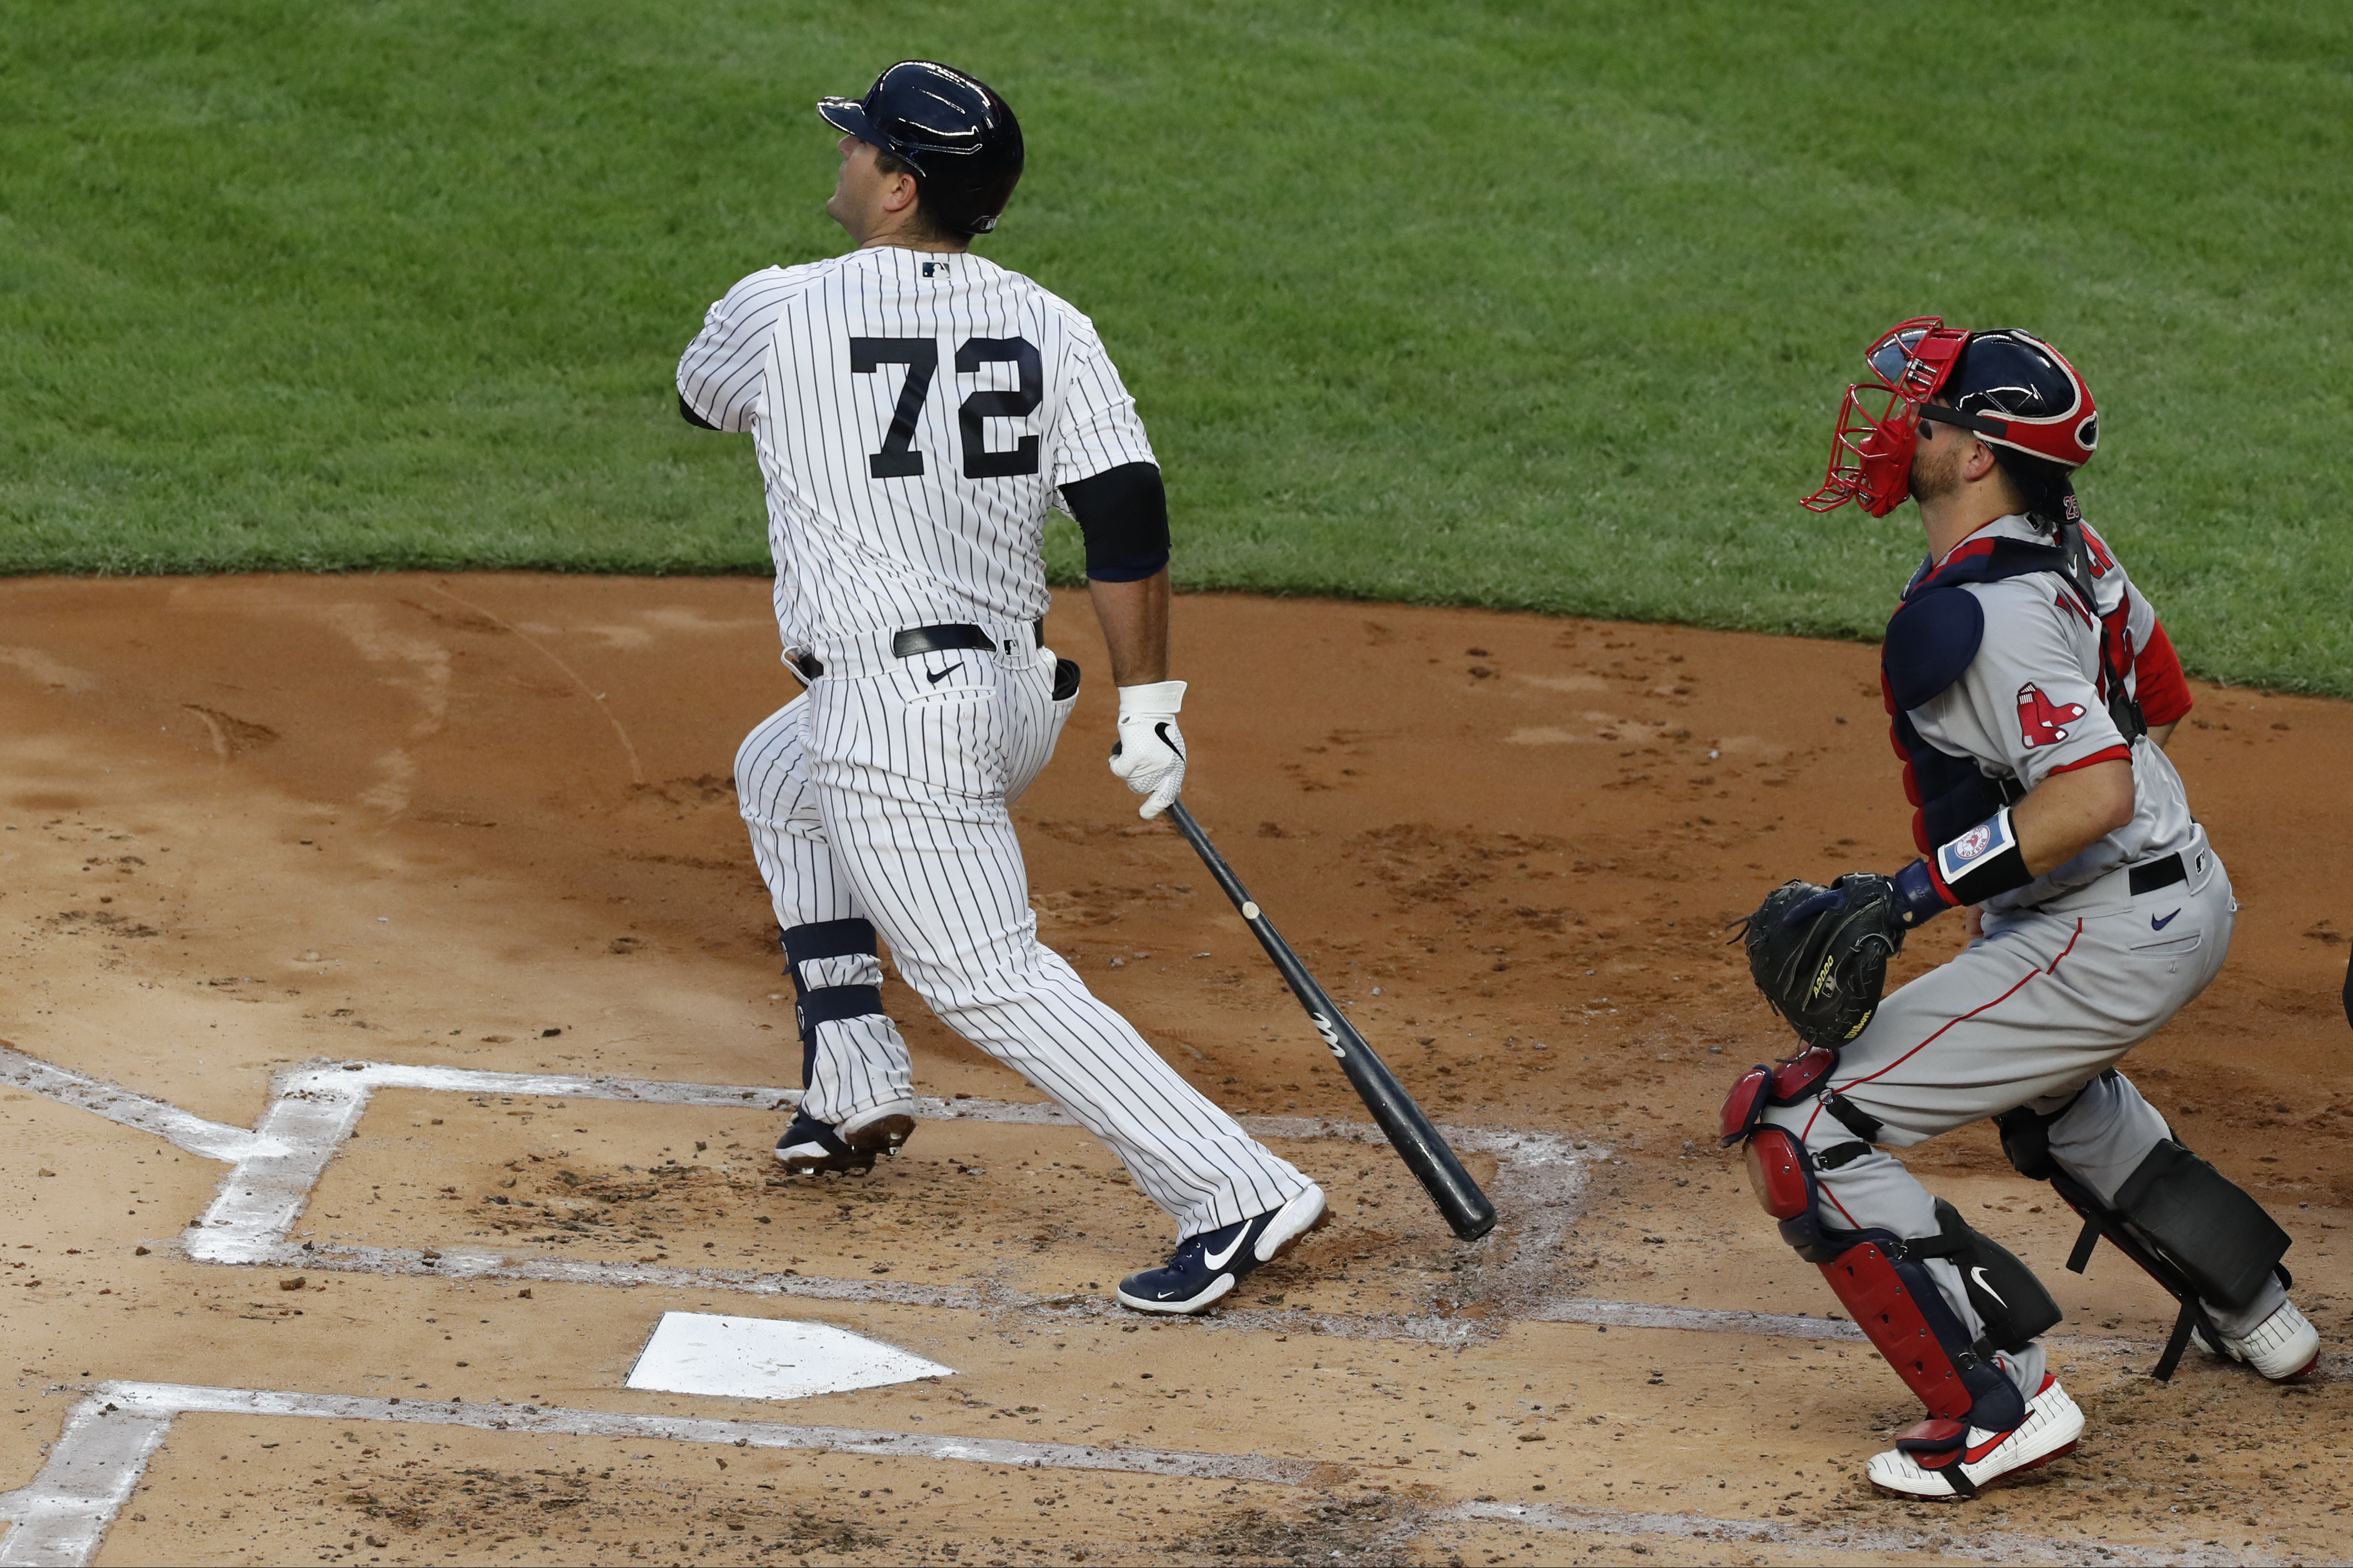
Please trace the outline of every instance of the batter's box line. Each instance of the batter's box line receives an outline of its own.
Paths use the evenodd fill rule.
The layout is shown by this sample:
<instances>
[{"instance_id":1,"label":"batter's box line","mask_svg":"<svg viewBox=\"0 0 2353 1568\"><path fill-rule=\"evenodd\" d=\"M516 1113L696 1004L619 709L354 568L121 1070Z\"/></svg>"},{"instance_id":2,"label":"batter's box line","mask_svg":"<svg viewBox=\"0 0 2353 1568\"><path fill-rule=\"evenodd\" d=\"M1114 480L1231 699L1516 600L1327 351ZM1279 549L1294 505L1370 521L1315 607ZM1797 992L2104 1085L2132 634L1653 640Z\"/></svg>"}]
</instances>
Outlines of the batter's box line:
<instances>
[{"instance_id":1,"label":"batter's box line","mask_svg":"<svg viewBox=\"0 0 2353 1568\"><path fill-rule=\"evenodd\" d=\"M743 1270L582 1260L462 1248L344 1247L293 1242L292 1232L333 1156L352 1139L375 1091L386 1089L771 1110L789 1109L800 1098L797 1089L539 1074L366 1061L302 1063L274 1075L270 1102L252 1131L207 1121L178 1108L0 1045L0 1079L160 1137L190 1152L232 1164L206 1215L171 1245L195 1262L459 1279L710 1290L854 1303L1051 1314L1055 1319L1127 1316L1107 1299ZM1859 1339L1853 1325L1841 1321L1567 1297L1555 1294L1556 1259L1578 1211L1586 1164L1609 1157L1606 1150L1578 1150L1563 1135L1481 1128L1442 1129L1458 1149L1493 1153L1499 1164L1493 1196L1504 1221L1489 1237L1457 1248L1495 1310L1483 1314L1356 1314L1228 1306L1205 1327L1456 1344L1490 1337L1513 1320L1825 1338ZM926 1099L919 1106L927 1119L1076 1128L1078 1123L1052 1105ZM1370 1124L1302 1117L1242 1118L1255 1136L1383 1143L1386 1137Z\"/></svg>"},{"instance_id":2,"label":"batter's box line","mask_svg":"<svg viewBox=\"0 0 2353 1568\"><path fill-rule=\"evenodd\" d=\"M16 1522L0 1547L0 1565L87 1563L180 1415L209 1414L455 1426L526 1434L632 1438L760 1448L814 1450L871 1458L955 1461L1027 1468L1060 1468L1290 1485L1336 1484L1353 1473L1348 1467L1255 1456L1060 1444L560 1408L446 1403L112 1380L94 1385L72 1406L37 1478L25 1488L0 1495L0 1519Z\"/></svg>"},{"instance_id":3,"label":"batter's box line","mask_svg":"<svg viewBox=\"0 0 2353 1568\"><path fill-rule=\"evenodd\" d=\"M418 1424L539 1435L608 1437L837 1453L851 1457L979 1463L1027 1469L1056 1468L1335 1489L1363 1472L1358 1467L1301 1460L1104 1446L1084 1446L524 1405L498 1405L127 1381L92 1384L67 1413L59 1436L30 1485L0 1495L0 1520L14 1524L0 1543L0 1568L81 1568L92 1559L180 1415L205 1414ZM1527 1503L1460 1502L1417 1510L1419 1522L1482 1522L1561 1532L1844 1547L1859 1551L1920 1552L1991 1562L2084 1561L2089 1542L1977 1531L1964 1542L1940 1531L1883 1529L1859 1523L1764 1521ZM2094 1548L2107 1563L2150 1564L2217 1561L2194 1547L2177 1552L2127 1546Z\"/></svg>"}]
</instances>

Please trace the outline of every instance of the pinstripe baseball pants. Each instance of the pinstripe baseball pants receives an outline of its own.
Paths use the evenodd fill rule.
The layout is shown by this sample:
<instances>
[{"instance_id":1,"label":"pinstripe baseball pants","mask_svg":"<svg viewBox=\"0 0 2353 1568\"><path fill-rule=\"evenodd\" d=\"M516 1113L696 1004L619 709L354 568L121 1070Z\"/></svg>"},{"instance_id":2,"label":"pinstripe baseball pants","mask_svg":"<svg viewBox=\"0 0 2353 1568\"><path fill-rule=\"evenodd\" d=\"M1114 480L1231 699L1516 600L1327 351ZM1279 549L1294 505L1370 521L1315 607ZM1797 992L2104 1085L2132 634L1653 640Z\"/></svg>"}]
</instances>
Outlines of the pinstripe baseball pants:
<instances>
[{"instance_id":1,"label":"pinstripe baseball pants","mask_svg":"<svg viewBox=\"0 0 2353 1568\"><path fill-rule=\"evenodd\" d=\"M900 974L951 1028L1020 1073L1113 1149L1148 1195L1178 1220L1179 1239L1276 1208L1310 1184L1175 1072L1117 1013L1092 994L1068 963L1039 941L1021 849L1008 810L1048 762L1073 700L1054 701L1052 651L1026 646L1012 655L959 650L894 661L876 674L826 676L750 732L735 759L740 808L782 927L862 917L887 941ZM819 1023L804 1108L828 1124L912 1095L910 1054L890 1019L876 1014ZM815 960L807 983L827 985L879 984L879 962L855 955Z\"/></svg>"}]
</instances>

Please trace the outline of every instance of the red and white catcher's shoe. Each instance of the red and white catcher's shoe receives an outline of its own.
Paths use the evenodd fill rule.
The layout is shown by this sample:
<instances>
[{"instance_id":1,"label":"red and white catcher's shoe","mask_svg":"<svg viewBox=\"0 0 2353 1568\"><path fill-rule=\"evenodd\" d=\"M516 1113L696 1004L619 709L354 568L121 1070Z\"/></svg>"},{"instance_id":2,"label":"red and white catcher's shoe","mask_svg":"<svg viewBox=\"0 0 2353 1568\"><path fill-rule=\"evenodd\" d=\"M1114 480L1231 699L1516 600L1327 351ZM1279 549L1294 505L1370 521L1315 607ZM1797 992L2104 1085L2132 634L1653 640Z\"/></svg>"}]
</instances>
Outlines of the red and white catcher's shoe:
<instances>
[{"instance_id":1,"label":"red and white catcher's shoe","mask_svg":"<svg viewBox=\"0 0 2353 1568\"><path fill-rule=\"evenodd\" d=\"M2202 1348L2251 1366L2268 1380L2284 1383L2306 1375L2316 1367L2320 1343L2317 1331L2291 1302L2284 1302L2242 1340L2221 1335L2220 1347L2210 1344L2202 1331L2193 1331L2192 1338Z\"/></svg>"},{"instance_id":2,"label":"red and white catcher's shoe","mask_svg":"<svg viewBox=\"0 0 2353 1568\"><path fill-rule=\"evenodd\" d=\"M1925 1499L1955 1500L1974 1496L1978 1489L2010 1473L2034 1468L2073 1450L2084 1426L2084 1415L2052 1376L2047 1373L2036 1396L2028 1405L2025 1422L2009 1432L1994 1433L1969 1426L1964 1440L1941 1452L1908 1453L1899 1448L1876 1455L1867 1464L1870 1483L1894 1494ZM1905 1440L1936 1428L1948 1428L1959 1436L1959 1423L1928 1421L1912 1429Z\"/></svg>"}]
</instances>

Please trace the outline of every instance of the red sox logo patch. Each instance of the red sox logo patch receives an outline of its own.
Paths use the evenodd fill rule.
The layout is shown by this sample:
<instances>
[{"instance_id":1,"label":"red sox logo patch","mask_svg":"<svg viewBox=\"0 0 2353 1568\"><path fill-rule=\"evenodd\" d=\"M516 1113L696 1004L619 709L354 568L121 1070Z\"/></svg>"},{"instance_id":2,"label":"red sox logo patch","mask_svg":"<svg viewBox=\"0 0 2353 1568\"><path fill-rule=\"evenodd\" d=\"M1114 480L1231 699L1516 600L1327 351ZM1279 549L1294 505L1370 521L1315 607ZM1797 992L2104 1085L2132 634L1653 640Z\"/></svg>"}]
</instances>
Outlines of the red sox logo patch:
<instances>
[{"instance_id":1,"label":"red sox logo patch","mask_svg":"<svg viewBox=\"0 0 2353 1568\"><path fill-rule=\"evenodd\" d=\"M1954 840L1947 848L1950 858L1956 863L1966 863L1973 861L1981 856L1991 844L1993 836L1989 825L1980 824Z\"/></svg>"},{"instance_id":2,"label":"red sox logo patch","mask_svg":"<svg viewBox=\"0 0 2353 1568\"><path fill-rule=\"evenodd\" d=\"M2067 739L2071 731L2065 726L2083 717L2087 710L2081 704L2053 704L2032 682L2021 687L2016 696L2023 744L2029 750L2059 743Z\"/></svg>"}]
</instances>

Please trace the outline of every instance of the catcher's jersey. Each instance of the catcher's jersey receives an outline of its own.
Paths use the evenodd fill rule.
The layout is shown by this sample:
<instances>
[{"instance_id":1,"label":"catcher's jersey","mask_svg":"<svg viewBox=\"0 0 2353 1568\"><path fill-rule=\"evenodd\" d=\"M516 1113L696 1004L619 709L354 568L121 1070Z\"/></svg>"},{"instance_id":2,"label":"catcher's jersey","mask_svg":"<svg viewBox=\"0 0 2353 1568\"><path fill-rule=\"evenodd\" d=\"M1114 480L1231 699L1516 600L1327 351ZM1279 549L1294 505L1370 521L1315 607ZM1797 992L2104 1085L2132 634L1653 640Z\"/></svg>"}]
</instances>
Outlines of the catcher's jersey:
<instances>
[{"instance_id":1,"label":"catcher's jersey","mask_svg":"<svg viewBox=\"0 0 2353 1568\"><path fill-rule=\"evenodd\" d=\"M1029 279L977 256L883 247L748 276L712 306L677 372L684 403L718 429L754 434L766 496L776 613L786 643L934 624L1037 619L1050 605L1041 550L1043 524L1060 486L1127 463L1155 461L1134 403L1087 317Z\"/></svg>"},{"instance_id":2,"label":"catcher's jersey","mask_svg":"<svg viewBox=\"0 0 2353 1568\"><path fill-rule=\"evenodd\" d=\"M1987 901L1989 910L2032 907L2096 880L2120 867L2189 847L2195 829L2182 781L2161 748L2146 739L2128 744L2110 716L2103 682L2102 639L2152 726L2174 721L2190 706L2187 689L2152 605L2133 586L2121 564L2086 525L2095 605L2089 615L2061 572L2037 571L1957 586L1975 597L1982 612L1982 638L1957 680L1905 714L1922 741L1951 757L1972 759L1982 774L2028 791L2052 775L2116 758L2132 761L2137 809L2130 822L2033 883ZM2021 517L2011 515L1973 534L1944 560L1923 567L1923 578L2008 539L2042 547L2052 542Z\"/></svg>"}]
</instances>

